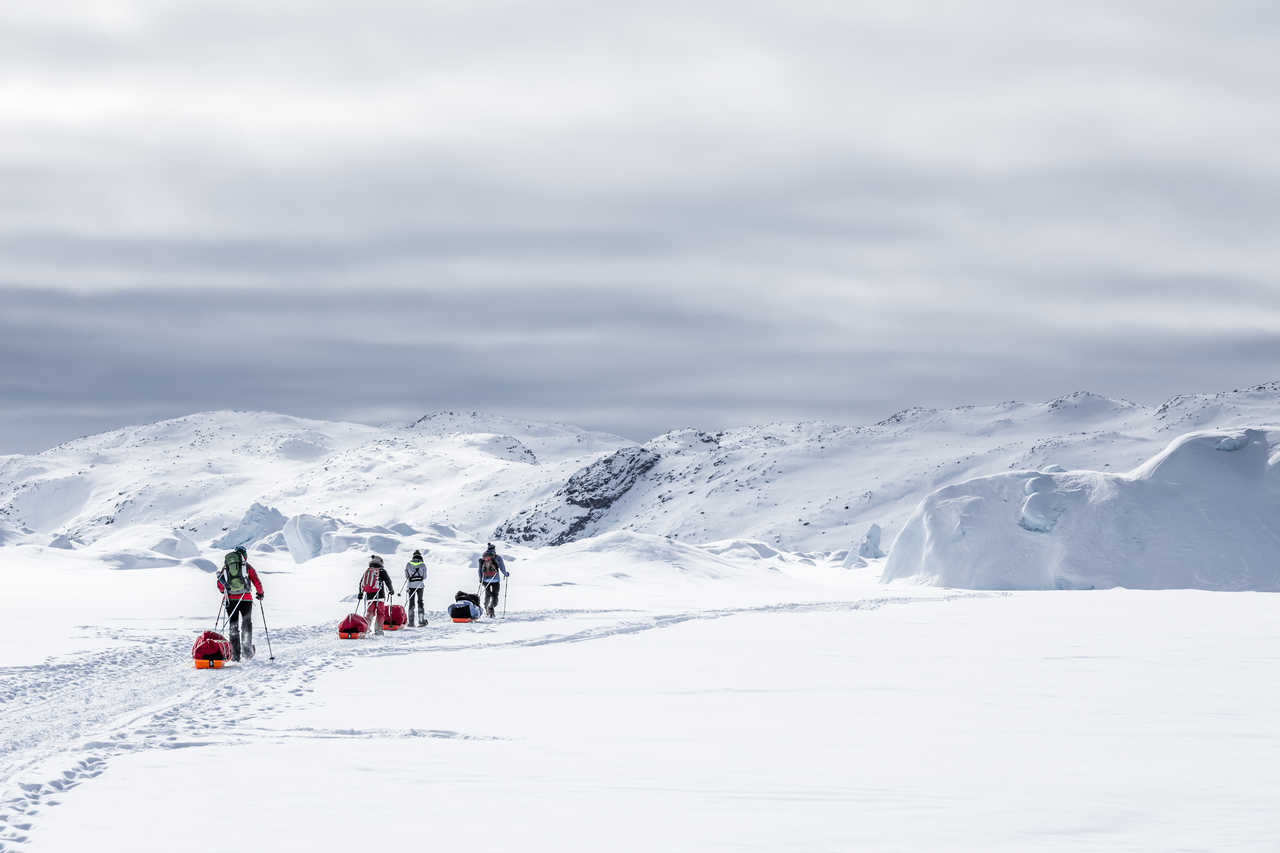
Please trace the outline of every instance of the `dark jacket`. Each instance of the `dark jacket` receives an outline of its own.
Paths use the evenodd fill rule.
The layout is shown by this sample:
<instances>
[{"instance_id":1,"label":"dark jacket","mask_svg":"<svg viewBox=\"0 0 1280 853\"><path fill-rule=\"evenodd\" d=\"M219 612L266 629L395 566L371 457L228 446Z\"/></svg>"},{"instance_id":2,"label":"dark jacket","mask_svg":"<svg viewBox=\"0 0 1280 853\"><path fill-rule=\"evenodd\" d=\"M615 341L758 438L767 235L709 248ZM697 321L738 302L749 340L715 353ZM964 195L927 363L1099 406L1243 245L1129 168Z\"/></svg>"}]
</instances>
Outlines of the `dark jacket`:
<instances>
[{"instance_id":1,"label":"dark jacket","mask_svg":"<svg viewBox=\"0 0 1280 853\"><path fill-rule=\"evenodd\" d=\"M501 556L496 553L488 552L480 557L478 564L478 577L481 583L500 583L500 577L508 577L509 574L505 566L505 562ZM492 558L494 565L492 569L492 578L486 579L485 575L485 566L486 558Z\"/></svg>"}]
</instances>

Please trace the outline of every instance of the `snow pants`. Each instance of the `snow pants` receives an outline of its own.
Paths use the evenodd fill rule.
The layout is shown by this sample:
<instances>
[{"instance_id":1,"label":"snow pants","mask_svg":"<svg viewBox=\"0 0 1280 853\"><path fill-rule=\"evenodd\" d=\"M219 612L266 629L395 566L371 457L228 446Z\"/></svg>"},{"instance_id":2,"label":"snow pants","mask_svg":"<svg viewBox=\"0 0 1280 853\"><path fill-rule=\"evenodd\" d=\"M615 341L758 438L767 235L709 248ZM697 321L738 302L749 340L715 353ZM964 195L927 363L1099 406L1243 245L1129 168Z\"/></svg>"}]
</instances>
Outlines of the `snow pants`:
<instances>
[{"instance_id":1,"label":"snow pants","mask_svg":"<svg viewBox=\"0 0 1280 853\"><path fill-rule=\"evenodd\" d=\"M382 595L376 597L367 599L369 603L366 612L366 618L370 623L374 630L374 634L383 634L382 624L388 613L388 607L382 600Z\"/></svg>"},{"instance_id":2,"label":"snow pants","mask_svg":"<svg viewBox=\"0 0 1280 853\"><path fill-rule=\"evenodd\" d=\"M499 600L500 582L483 583L484 589L484 606L487 613L490 618L494 616L496 607Z\"/></svg>"},{"instance_id":3,"label":"snow pants","mask_svg":"<svg viewBox=\"0 0 1280 853\"><path fill-rule=\"evenodd\" d=\"M250 659L254 656L252 616L253 599L243 600L236 600L228 599L225 603L226 610L228 615L228 635L232 648L234 662L241 660L242 656L246 659Z\"/></svg>"},{"instance_id":4,"label":"snow pants","mask_svg":"<svg viewBox=\"0 0 1280 853\"><path fill-rule=\"evenodd\" d=\"M415 619L414 610L416 601L417 622L421 626L427 626L427 621L424 610L423 599L424 588L410 588L408 592L406 607L407 625L412 628L415 624Z\"/></svg>"}]
</instances>

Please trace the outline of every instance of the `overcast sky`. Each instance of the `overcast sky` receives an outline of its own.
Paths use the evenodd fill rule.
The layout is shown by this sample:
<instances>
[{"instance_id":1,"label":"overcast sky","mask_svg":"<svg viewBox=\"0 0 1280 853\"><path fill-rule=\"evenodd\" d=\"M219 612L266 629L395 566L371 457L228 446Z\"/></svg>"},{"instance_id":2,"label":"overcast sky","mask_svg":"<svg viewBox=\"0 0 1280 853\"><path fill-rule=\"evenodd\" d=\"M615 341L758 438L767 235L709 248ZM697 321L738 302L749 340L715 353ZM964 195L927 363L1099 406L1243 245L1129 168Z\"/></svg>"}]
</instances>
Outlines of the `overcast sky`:
<instances>
[{"instance_id":1,"label":"overcast sky","mask_svg":"<svg viewBox=\"0 0 1280 853\"><path fill-rule=\"evenodd\" d=\"M907 406L1048 398L1083 388L1145 402L1280 378L1280 6L1272 2L742 2L297 2L144 2L0 4L0 453L34 451L79 434L206 409L249 408L378 422L459 406L576 422L641 439L673 427L816 417L861 424Z\"/></svg>"}]
</instances>

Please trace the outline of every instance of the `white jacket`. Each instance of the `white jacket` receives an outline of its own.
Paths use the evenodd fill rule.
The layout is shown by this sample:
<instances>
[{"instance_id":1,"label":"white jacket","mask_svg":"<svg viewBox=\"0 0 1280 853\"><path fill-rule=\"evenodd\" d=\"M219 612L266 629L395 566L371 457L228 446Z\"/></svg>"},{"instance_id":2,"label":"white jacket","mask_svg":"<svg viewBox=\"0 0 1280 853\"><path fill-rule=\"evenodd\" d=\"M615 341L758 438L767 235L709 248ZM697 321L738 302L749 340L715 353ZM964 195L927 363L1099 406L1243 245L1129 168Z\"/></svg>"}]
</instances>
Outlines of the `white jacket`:
<instances>
[{"instance_id":1,"label":"white jacket","mask_svg":"<svg viewBox=\"0 0 1280 853\"><path fill-rule=\"evenodd\" d=\"M406 589L419 589L424 588L427 575L427 568L424 562L416 562L410 561L405 566Z\"/></svg>"}]
</instances>

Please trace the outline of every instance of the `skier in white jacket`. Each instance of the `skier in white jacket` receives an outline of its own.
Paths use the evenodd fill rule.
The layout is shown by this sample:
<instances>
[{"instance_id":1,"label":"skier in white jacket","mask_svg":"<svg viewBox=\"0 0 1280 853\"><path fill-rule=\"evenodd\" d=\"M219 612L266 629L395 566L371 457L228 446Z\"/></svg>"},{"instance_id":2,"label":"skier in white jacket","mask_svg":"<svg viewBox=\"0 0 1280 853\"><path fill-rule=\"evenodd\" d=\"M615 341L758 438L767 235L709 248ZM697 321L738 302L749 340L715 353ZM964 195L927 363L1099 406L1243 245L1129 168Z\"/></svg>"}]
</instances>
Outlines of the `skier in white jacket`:
<instances>
[{"instance_id":1,"label":"skier in white jacket","mask_svg":"<svg viewBox=\"0 0 1280 853\"><path fill-rule=\"evenodd\" d=\"M427 570L420 550L415 550L410 561L406 564L405 571L406 584L404 588L408 591L407 606L407 627L415 627L415 600L418 627L426 627L428 623L424 610L423 599Z\"/></svg>"}]
</instances>

